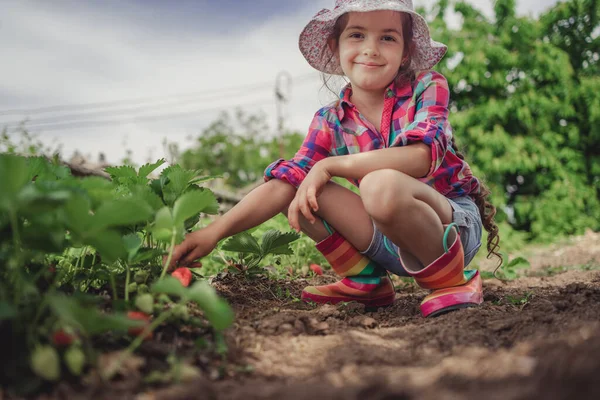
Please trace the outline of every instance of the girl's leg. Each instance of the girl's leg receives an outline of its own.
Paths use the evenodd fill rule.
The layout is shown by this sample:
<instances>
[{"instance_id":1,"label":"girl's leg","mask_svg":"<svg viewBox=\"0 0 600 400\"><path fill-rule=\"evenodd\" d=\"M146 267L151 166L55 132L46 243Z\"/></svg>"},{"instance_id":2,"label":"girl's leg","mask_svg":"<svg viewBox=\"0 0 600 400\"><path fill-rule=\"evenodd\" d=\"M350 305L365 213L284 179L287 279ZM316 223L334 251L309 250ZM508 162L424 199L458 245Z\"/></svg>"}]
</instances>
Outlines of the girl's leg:
<instances>
[{"instance_id":1,"label":"girl's leg","mask_svg":"<svg viewBox=\"0 0 600 400\"><path fill-rule=\"evenodd\" d=\"M370 244L374 233L373 224L371 218L365 209L360 196L348 189L332 181L330 181L325 187L318 199L319 205L319 211L315 214L325 221L358 249L362 251L366 250ZM317 243L326 239L330 234L323 222L318 220L315 224L311 224L304 216L300 214L299 219L300 225L303 232ZM287 218L287 209L284 212Z\"/></svg>"},{"instance_id":2,"label":"girl's leg","mask_svg":"<svg viewBox=\"0 0 600 400\"><path fill-rule=\"evenodd\" d=\"M407 175L395 170L380 170L371 173L363 178L360 188L365 208L380 231L400 247L400 259L405 269L423 287L434 291L421 302L421 311L424 316L433 316L459 308L480 304L483 300L481 279L477 271L464 271L464 253L458 231L452 222L452 207L446 198L427 185Z\"/></svg>"},{"instance_id":3,"label":"girl's leg","mask_svg":"<svg viewBox=\"0 0 600 400\"><path fill-rule=\"evenodd\" d=\"M336 303L342 301L357 301L368 306L386 306L393 302L395 295L394 288L384 269L364 255L359 250L366 250L371 243L374 233L373 223L366 211L359 196L351 191L330 181L326 186L319 197L319 211L315 214L320 217L313 225L301 215L299 219L301 229L317 243L317 248L329 262L333 270L344 279L333 284L321 286L309 286L302 291L302 300L322 303ZM323 221L336 231L330 232Z\"/></svg>"},{"instance_id":4,"label":"girl's leg","mask_svg":"<svg viewBox=\"0 0 600 400\"><path fill-rule=\"evenodd\" d=\"M415 256L423 265L427 265L444 253L442 241L444 234L444 225L452 223L452 209L447 199L433 188L401 172L389 169L375 171L365 176L360 185L361 198L366 211L373 220L380 231L403 250L408 252Z\"/></svg>"}]
</instances>

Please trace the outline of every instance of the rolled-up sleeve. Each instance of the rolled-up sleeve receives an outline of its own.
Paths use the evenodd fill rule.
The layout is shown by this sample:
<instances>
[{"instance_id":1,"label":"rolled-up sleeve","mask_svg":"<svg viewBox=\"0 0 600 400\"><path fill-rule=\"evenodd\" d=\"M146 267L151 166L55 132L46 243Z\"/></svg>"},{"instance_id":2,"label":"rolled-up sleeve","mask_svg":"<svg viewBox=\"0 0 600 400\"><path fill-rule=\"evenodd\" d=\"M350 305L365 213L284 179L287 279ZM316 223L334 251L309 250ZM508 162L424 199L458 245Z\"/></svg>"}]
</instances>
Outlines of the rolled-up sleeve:
<instances>
[{"instance_id":1,"label":"rolled-up sleeve","mask_svg":"<svg viewBox=\"0 0 600 400\"><path fill-rule=\"evenodd\" d=\"M416 105L414 119L395 139L391 146L403 146L418 142L423 142L431 148L431 165L427 175L432 175L441 165L452 137L452 130L448 120L449 89L446 77L436 72L429 72L423 76L416 86L414 94Z\"/></svg>"},{"instance_id":2,"label":"rolled-up sleeve","mask_svg":"<svg viewBox=\"0 0 600 400\"><path fill-rule=\"evenodd\" d=\"M326 111L320 110L315 115L312 121L307 135L301 147L291 160L280 159L272 163L266 168L264 176L265 182L274 179L279 179L285 181L298 188L308 173L315 163L327 157L330 153L332 139L331 134L332 131L326 117Z\"/></svg>"}]
</instances>

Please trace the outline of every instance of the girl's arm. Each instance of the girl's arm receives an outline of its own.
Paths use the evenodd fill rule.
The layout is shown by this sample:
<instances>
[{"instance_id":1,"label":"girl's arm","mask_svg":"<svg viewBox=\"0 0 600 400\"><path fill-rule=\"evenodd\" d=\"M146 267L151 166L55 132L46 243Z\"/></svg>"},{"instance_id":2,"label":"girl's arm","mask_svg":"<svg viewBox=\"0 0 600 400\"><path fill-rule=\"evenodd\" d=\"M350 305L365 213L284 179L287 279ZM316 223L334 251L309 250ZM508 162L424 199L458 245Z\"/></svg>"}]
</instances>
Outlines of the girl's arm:
<instances>
[{"instance_id":1,"label":"girl's arm","mask_svg":"<svg viewBox=\"0 0 600 400\"><path fill-rule=\"evenodd\" d=\"M249 193L237 204L230 210L210 225L219 239L219 240L231 236L259 225L275 216L286 209L296 193L296 189L288 183L277 179L274 179L260 185Z\"/></svg>"},{"instance_id":2,"label":"girl's arm","mask_svg":"<svg viewBox=\"0 0 600 400\"><path fill-rule=\"evenodd\" d=\"M216 246L220 240L256 226L268 220L284 210L295 196L296 189L288 183L275 179L259 186L246 195L244 199L221 217L202 229L188 234L183 242L174 247L170 267L178 265L191 265L196 260L209 254Z\"/></svg>"},{"instance_id":3,"label":"girl's arm","mask_svg":"<svg viewBox=\"0 0 600 400\"><path fill-rule=\"evenodd\" d=\"M426 176L429 171L431 164L431 151L429 146L421 142L401 147L395 147L344 156L330 157L319 162L314 168L323 168L325 172L332 176L361 180L364 176L373 171L384 169L392 169L400 171L416 178L421 178Z\"/></svg>"}]
</instances>

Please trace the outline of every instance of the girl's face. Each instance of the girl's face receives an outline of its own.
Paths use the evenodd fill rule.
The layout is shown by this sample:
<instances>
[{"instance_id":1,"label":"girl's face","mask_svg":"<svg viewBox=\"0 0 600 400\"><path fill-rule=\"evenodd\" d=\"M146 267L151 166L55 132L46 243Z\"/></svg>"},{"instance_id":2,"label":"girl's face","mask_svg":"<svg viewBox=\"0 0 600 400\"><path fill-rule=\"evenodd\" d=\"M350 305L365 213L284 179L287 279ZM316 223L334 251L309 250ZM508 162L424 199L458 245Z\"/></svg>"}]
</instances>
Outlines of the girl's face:
<instances>
[{"instance_id":1,"label":"girl's face","mask_svg":"<svg viewBox=\"0 0 600 400\"><path fill-rule=\"evenodd\" d=\"M383 91L396 77L402 62L404 50L404 42L402 34L402 22L400 13L392 11L374 11L362 13L355 12L349 13L347 25L339 37L337 52L342 69L354 88L359 88L364 91Z\"/></svg>"}]
</instances>

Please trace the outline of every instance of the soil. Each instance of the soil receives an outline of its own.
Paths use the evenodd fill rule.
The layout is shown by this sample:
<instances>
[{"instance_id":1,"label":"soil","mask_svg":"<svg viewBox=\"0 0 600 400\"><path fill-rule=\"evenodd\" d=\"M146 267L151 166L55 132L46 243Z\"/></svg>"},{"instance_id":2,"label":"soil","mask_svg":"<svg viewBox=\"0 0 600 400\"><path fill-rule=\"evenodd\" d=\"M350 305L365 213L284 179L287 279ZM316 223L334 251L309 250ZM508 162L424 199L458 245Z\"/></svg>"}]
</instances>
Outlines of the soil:
<instances>
[{"instance_id":1,"label":"soil","mask_svg":"<svg viewBox=\"0 0 600 400\"><path fill-rule=\"evenodd\" d=\"M277 281L263 277L249 280L238 275L224 274L213 278L213 284L236 310L236 324L225 333L229 353L218 374L207 373L188 383L165 387L141 387L95 393L97 398L178 399L198 398L211 399L398 399L404 400L465 399L600 399L600 234L590 233L557 246L528 250L527 257L532 266L522 278L508 282L489 279L484 281L484 302L482 306L457 311L432 319L423 319L419 313L419 304L426 292L407 281L396 281L397 299L391 307L371 312L356 304L314 306L301 303L298 298L304 285L334 282L336 277L327 274L308 279Z\"/></svg>"}]
</instances>

